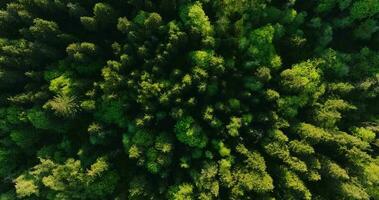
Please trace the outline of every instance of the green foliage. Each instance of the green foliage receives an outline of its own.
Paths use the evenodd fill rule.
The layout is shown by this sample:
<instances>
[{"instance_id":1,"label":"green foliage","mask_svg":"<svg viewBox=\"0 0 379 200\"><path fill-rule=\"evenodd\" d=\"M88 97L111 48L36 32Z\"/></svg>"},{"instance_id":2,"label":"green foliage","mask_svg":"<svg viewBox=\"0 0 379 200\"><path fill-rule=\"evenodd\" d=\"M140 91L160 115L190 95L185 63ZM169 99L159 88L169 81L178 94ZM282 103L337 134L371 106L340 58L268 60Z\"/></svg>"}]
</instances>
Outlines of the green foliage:
<instances>
[{"instance_id":1,"label":"green foliage","mask_svg":"<svg viewBox=\"0 0 379 200\"><path fill-rule=\"evenodd\" d=\"M128 33L129 29L131 25L131 22L125 17L120 18L118 20L117 29L121 32L125 34Z\"/></svg>"},{"instance_id":2,"label":"green foliage","mask_svg":"<svg viewBox=\"0 0 379 200\"><path fill-rule=\"evenodd\" d=\"M320 109L316 110L316 112L314 118L317 123L322 127L325 127L330 128L334 127L337 122L342 118L340 111L343 111L356 109L355 107L342 100L338 99L329 99L322 105L320 105Z\"/></svg>"},{"instance_id":3,"label":"green foliage","mask_svg":"<svg viewBox=\"0 0 379 200\"><path fill-rule=\"evenodd\" d=\"M70 95L73 93L72 90L73 86L74 88L74 84L72 80L69 75L70 74L64 74L50 81L49 90L54 93L60 95Z\"/></svg>"},{"instance_id":4,"label":"green foliage","mask_svg":"<svg viewBox=\"0 0 379 200\"><path fill-rule=\"evenodd\" d=\"M320 80L320 74L317 68L317 66L319 62L317 61L307 61L302 63L295 65L290 69L285 70L280 74L282 79L281 83L284 89L289 91L292 92L311 94L315 93L319 88Z\"/></svg>"},{"instance_id":5,"label":"green foliage","mask_svg":"<svg viewBox=\"0 0 379 200\"><path fill-rule=\"evenodd\" d=\"M312 195L304 183L297 174L285 168L284 168L280 170L281 175L280 173L281 178L280 180L283 187L283 189L287 192L284 192L284 198L289 199L303 199L307 200L312 199Z\"/></svg>"},{"instance_id":6,"label":"green foliage","mask_svg":"<svg viewBox=\"0 0 379 200\"><path fill-rule=\"evenodd\" d=\"M355 36L356 37L360 39L367 40L371 38L373 34L379 30L379 25L378 27L377 21L370 19L368 19L358 27L357 28L354 32Z\"/></svg>"},{"instance_id":7,"label":"green foliage","mask_svg":"<svg viewBox=\"0 0 379 200\"><path fill-rule=\"evenodd\" d=\"M84 62L92 58L90 57L96 55L97 50L95 44L86 42L82 42L84 43L74 43L69 45L66 49L67 54L76 61L84 61Z\"/></svg>"},{"instance_id":8,"label":"green foliage","mask_svg":"<svg viewBox=\"0 0 379 200\"><path fill-rule=\"evenodd\" d=\"M94 31L97 29L97 25L95 19L92 17L82 16L84 17L80 17L80 20L82 24L87 30Z\"/></svg>"},{"instance_id":9,"label":"green foliage","mask_svg":"<svg viewBox=\"0 0 379 200\"><path fill-rule=\"evenodd\" d=\"M147 28L151 29L155 29L159 27L162 21L162 17L157 13L151 13L147 19L145 20L144 24Z\"/></svg>"},{"instance_id":10,"label":"green foliage","mask_svg":"<svg viewBox=\"0 0 379 200\"><path fill-rule=\"evenodd\" d=\"M207 145L207 141L208 141L207 137L200 126L196 124L195 120L191 117L187 116L182 118L176 123L175 127L175 131L177 139L181 142L191 147L202 148L203 148Z\"/></svg>"},{"instance_id":11,"label":"green foliage","mask_svg":"<svg viewBox=\"0 0 379 200\"><path fill-rule=\"evenodd\" d=\"M118 180L118 176L113 172L109 170L108 164L103 158L99 158L86 170L81 167L81 162L73 159L69 159L62 165L47 159L40 159L41 163L37 165L31 170L20 176L15 179L17 197L40 196L47 199L87 198L89 199L98 198L102 198L112 193ZM40 192L43 187L46 191L44 193Z\"/></svg>"},{"instance_id":12,"label":"green foliage","mask_svg":"<svg viewBox=\"0 0 379 200\"><path fill-rule=\"evenodd\" d=\"M19 146L24 149L27 149L33 146L33 144L37 143L38 136L36 132L28 130L13 130L12 132L11 130L10 136L13 142L14 142Z\"/></svg>"},{"instance_id":13,"label":"green foliage","mask_svg":"<svg viewBox=\"0 0 379 200\"><path fill-rule=\"evenodd\" d=\"M180 15L181 20L184 22L185 26L186 26L192 30L190 31L201 35L203 44L207 46L212 45L214 45L213 30L213 28L210 22L208 17L204 11L200 2L194 2L196 3L186 5L181 8Z\"/></svg>"},{"instance_id":14,"label":"green foliage","mask_svg":"<svg viewBox=\"0 0 379 200\"><path fill-rule=\"evenodd\" d=\"M47 102L44 106L44 108L50 109L53 110L56 115L64 117L73 117L76 113L78 111L78 107L75 101L75 99L74 97L66 96L56 96L51 100Z\"/></svg>"},{"instance_id":15,"label":"green foliage","mask_svg":"<svg viewBox=\"0 0 379 200\"><path fill-rule=\"evenodd\" d=\"M200 192L199 193L198 198L201 199L205 200L219 197L220 184L216 177L218 173L217 165L213 163L211 164L206 164L203 168L200 173L196 173L193 177L195 180L195 184L197 188Z\"/></svg>"},{"instance_id":16,"label":"green foliage","mask_svg":"<svg viewBox=\"0 0 379 200\"><path fill-rule=\"evenodd\" d=\"M272 25L268 25L254 30L246 37L242 37L240 41L240 48L247 51L249 57L256 59L247 64L247 67L250 67L251 64L256 65L265 65L269 66L273 68L279 68L281 65L281 58L276 54L275 49L273 42L275 31L274 27Z\"/></svg>"},{"instance_id":17,"label":"green foliage","mask_svg":"<svg viewBox=\"0 0 379 200\"><path fill-rule=\"evenodd\" d=\"M49 42L53 42L59 32L59 28L57 24L54 22L45 20L37 18L33 20L34 25L29 28L29 30L32 36L38 40L46 41Z\"/></svg>"},{"instance_id":18,"label":"green foliage","mask_svg":"<svg viewBox=\"0 0 379 200\"><path fill-rule=\"evenodd\" d=\"M350 11L351 13L351 17L354 19L360 19L369 17L373 16L379 12L379 6L378 1L374 0L361 0L354 2L352 6Z\"/></svg>"},{"instance_id":19,"label":"green foliage","mask_svg":"<svg viewBox=\"0 0 379 200\"><path fill-rule=\"evenodd\" d=\"M30 122L35 128L42 129L47 129L49 128L51 124L48 122L50 121L46 113L43 111L37 108L32 108L34 109L30 109L27 113L27 117Z\"/></svg>"},{"instance_id":20,"label":"green foliage","mask_svg":"<svg viewBox=\"0 0 379 200\"><path fill-rule=\"evenodd\" d=\"M169 199L172 200L189 200L193 199L193 186L187 183L184 183L176 187L171 189L168 200Z\"/></svg>"},{"instance_id":21,"label":"green foliage","mask_svg":"<svg viewBox=\"0 0 379 200\"><path fill-rule=\"evenodd\" d=\"M28 199L75 200L122 199L141 200L170 199L181 200L252 199L265 200L330 199L363 200L379 199L379 110L378 106L379 94L379 0L365 0L274 1L266 0L199 0L193 1L155 0L1 0L0 5L0 200Z\"/></svg>"},{"instance_id":22,"label":"green foliage","mask_svg":"<svg viewBox=\"0 0 379 200\"><path fill-rule=\"evenodd\" d=\"M125 117L123 113L123 106L121 102L116 100L110 99L109 100L103 101L101 105L99 107L95 114L95 117L104 122L109 124L114 123L121 125L125 123Z\"/></svg>"},{"instance_id":23,"label":"green foliage","mask_svg":"<svg viewBox=\"0 0 379 200\"><path fill-rule=\"evenodd\" d=\"M15 181L16 183L15 187L17 192L17 195L19 198L28 197L32 195L37 195L39 194L39 190L34 181L32 180L28 180L24 175L20 175Z\"/></svg>"},{"instance_id":24,"label":"green foliage","mask_svg":"<svg viewBox=\"0 0 379 200\"><path fill-rule=\"evenodd\" d=\"M8 149L1 148L0 151L0 163L4 167L0 168L0 177L6 177L16 169L17 167L16 163L14 162L16 154Z\"/></svg>"},{"instance_id":25,"label":"green foliage","mask_svg":"<svg viewBox=\"0 0 379 200\"><path fill-rule=\"evenodd\" d=\"M96 22L97 25L101 27L106 27L115 23L117 18L117 14L115 10L108 4L104 3L96 3L93 9L94 18Z\"/></svg>"},{"instance_id":26,"label":"green foliage","mask_svg":"<svg viewBox=\"0 0 379 200\"><path fill-rule=\"evenodd\" d=\"M367 129L363 127L358 127L360 128L355 128L354 127L353 134L359 138L360 138L364 141L368 142L372 142L376 137L376 136L375 132L374 132L369 129Z\"/></svg>"},{"instance_id":27,"label":"green foliage","mask_svg":"<svg viewBox=\"0 0 379 200\"><path fill-rule=\"evenodd\" d=\"M135 133L131 132L123 135L123 142L126 153L128 154L130 159L133 159L137 161L137 165L145 166L148 171L154 174L161 172L171 164L171 158L173 150L172 140L166 133L162 133L157 136L152 135L150 132L143 130L137 130Z\"/></svg>"},{"instance_id":28,"label":"green foliage","mask_svg":"<svg viewBox=\"0 0 379 200\"><path fill-rule=\"evenodd\" d=\"M233 137L235 137L239 135L238 129L241 127L241 119L236 117L232 117L229 124L226 127L228 130L229 135Z\"/></svg>"},{"instance_id":29,"label":"green foliage","mask_svg":"<svg viewBox=\"0 0 379 200\"><path fill-rule=\"evenodd\" d=\"M222 71L224 62L222 58L221 57L217 57L212 54L214 54L213 52L201 51L196 51L191 54L191 58L194 65L208 71Z\"/></svg>"}]
</instances>

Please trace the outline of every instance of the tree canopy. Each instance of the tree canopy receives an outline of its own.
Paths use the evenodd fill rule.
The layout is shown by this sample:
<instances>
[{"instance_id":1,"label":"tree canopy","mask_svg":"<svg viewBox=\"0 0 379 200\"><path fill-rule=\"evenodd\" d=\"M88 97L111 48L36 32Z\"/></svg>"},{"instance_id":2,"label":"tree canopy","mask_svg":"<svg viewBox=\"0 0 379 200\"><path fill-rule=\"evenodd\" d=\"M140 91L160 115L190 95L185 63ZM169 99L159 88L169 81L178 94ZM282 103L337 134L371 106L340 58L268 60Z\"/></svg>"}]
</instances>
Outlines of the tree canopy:
<instances>
[{"instance_id":1,"label":"tree canopy","mask_svg":"<svg viewBox=\"0 0 379 200\"><path fill-rule=\"evenodd\" d=\"M373 0L154 0L0 0L0 200L91 200L108 199L153 200L158 199L181 200L212 200L220 199L243 200L312 200L379 200L379 0Z\"/></svg>"}]
</instances>

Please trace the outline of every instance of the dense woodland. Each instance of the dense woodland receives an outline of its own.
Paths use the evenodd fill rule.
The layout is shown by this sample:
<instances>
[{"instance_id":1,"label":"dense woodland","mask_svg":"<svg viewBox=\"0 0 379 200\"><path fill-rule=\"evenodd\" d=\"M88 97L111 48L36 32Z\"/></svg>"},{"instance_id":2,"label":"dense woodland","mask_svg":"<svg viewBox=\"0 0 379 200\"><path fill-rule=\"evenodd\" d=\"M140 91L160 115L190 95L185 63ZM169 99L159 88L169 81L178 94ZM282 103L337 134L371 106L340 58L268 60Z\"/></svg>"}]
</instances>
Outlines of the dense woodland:
<instances>
[{"instance_id":1,"label":"dense woodland","mask_svg":"<svg viewBox=\"0 0 379 200\"><path fill-rule=\"evenodd\" d=\"M0 200L109 200L213 200L220 199L243 200L379 200L379 0L121 0L0 0Z\"/></svg>"}]
</instances>

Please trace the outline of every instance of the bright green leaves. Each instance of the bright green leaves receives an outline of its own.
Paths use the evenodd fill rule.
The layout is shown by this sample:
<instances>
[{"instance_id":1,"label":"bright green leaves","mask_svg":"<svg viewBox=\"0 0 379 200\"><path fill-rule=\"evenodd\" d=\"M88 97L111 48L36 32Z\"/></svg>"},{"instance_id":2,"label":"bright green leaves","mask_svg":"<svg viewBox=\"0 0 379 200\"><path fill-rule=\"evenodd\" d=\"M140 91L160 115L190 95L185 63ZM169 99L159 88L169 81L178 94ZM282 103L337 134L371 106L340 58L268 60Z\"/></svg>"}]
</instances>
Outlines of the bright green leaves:
<instances>
[{"instance_id":1,"label":"bright green leaves","mask_svg":"<svg viewBox=\"0 0 379 200\"><path fill-rule=\"evenodd\" d=\"M175 21L172 21L167 24L169 37L168 39L169 42L166 47L168 51L172 53L176 53L175 51L179 50L180 49L187 43L188 39L188 34L181 28L180 23L179 23Z\"/></svg>"},{"instance_id":2,"label":"bright green leaves","mask_svg":"<svg viewBox=\"0 0 379 200\"><path fill-rule=\"evenodd\" d=\"M280 75L281 78L280 83L282 87L284 92L288 94L295 94L291 96L284 96L278 99L277 102L280 112L283 116L291 118L295 117L298 113L299 108L303 107L309 103L311 103L319 98L325 91L325 86L321 84L322 78L322 74L318 67L318 65L323 61L317 60L309 61L311 60L292 66L292 68L282 71Z\"/></svg>"},{"instance_id":3,"label":"bright green leaves","mask_svg":"<svg viewBox=\"0 0 379 200\"><path fill-rule=\"evenodd\" d=\"M190 4L183 7L180 12L180 17L181 19L184 23L194 34L198 34L201 36L203 45L208 46L213 46L215 42L213 36L213 28L210 22L208 17L204 11L202 7L201 3L197 2L196 3Z\"/></svg>"},{"instance_id":4,"label":"bright green leaves","mask_svg":"<svg viewBox=\"0 0 379 200\"><path fill-rule=\"evenodd\" d=\"M271 77L271 72L270 68L266 67L261 67L257 69L256 76L263 82L267 82L271 80L272 76Z\"/></svg>"},{"instance_id":5,"label":"bright green leaves","mask_svg":"<svg viewBox=\"0 0 379 200\"><path fill-rule=\"evenodd\" d=\"M192 185L187 183L184 183L182 184L172 188L171 189L169 193L169 200L192 200L194 197L193 191L194 189Z\"/></svg>"},{"instance_id":6,"label":"bright green leaves","mask_svg":"<svg viewBox=\"0 0 379 200\"><path fill-rule=\"evenodd\" d=\"M302 123L298 125L296 133L303 139L306 141L310 142L311 144L320 142L322 140L325 138L329 137L329 133L322 129L314 126L310 124L304 123Z\"/></svg>"},{"instance_id":7,"label":"bright green leaves","mask_svg":"<svg viewBox=\"0 0 379 200\"><path fill-rule=\"evenodd\" d=\"M116 24L117 22L117 14L115 10L108 4L104 3L96 3L94 7L93 8L93 16L94 17L84 16L80 18L81 22L83 25L87 30L92 31L101 30Z\"/></svg>"},{"instance_id":8,"label":"bright green leaves","mask_svg":"<svg viewBox=\"0 0 379 200\"><path fill-rule=\"evenodd\" d=\"M231 116L230 122L226 127L228 131L228 134L233 137L235 137L239 135L239 133L238 129L242 126L241 119L242 118L232 117Z\"/></svg>"},{"instance_id":9,"label":"bright green leaves","mask_svg":"<svg viewBox=\"0 0 379 200\"><path fill-rule=\"evenodd\" d=\"M277 69L281 66L281 59L276 53L273 43L274 36L275 32L275 28L271 24L263 27L256 29L250 32L246 37L242 37L239 42L239 48L242 50L247 52L248 57L252 59L252 60L246 63L245 66L246 68L250 68L262 65L272 68Z\"/></svg>"},{"instance_id":10,"label":"bright green leaves","mask_svg":"<svg viewBox=\"0 0 379 200\"><path fill-rule=\"evenodd\" d=\"M17 194L18 197L21 198L30 197L28 196L37 195L37 197L39 193L39 189L33 179L29 179L24 175L22 175L18 177L15 180L15 187Z\"/></svg>"},{"instance_id":11,"label":"bright green leaves","mask_svg":"<svg viewBox=\"0 0 379 200\"><path fill-rule=\"evenodd\" d=\"M93 9L94 19L95 17L96 21L99 25L103 26L106 24L114 22L116 18L116 13L114 9L108 4L102 3L96 3Z\"/></svg>"},{"instance_id":12,"label":"bright green leaves","mask_svg":"<svg viewBox=\"0 0 379 200\"><path fill-rule=\"evenodd\" d=\"M369 200L370 198L369 196L362 187L353 183L342 183L340 187L340 194L341 198L350 199L354 199Z\"/></svg>"},{"instance_id":13,"label":"bright green leaves","mask_svg":"<svg viewBox=\"0 0 379 200\"><path fill-rule=\"evenodd\" d=\"M222 122L215 116L214 112L214 108L210 107L207 107L204 112L203 115L203 120L207 122L208 122L208 124L212 127L217 128L221 126L222 124Z\"/></svg>"},{"instance_id":14,"label":"bright green leaves","mask_svg":"<svg viewBox=\"0 0 379 200\"><path fill-rule=\"evenodd\" d=\"M107 133L110 133L106 131L101 124L95 122L93 123L92 123L88 126L87 131L89 133L89 137L90 143L95 145L98 144L103 144L107 142Z\"/></svg>"},{"instance_id":15,"label":"bright green leaves","mask_svg":"<svg viewBox=\"0 0 379 200\"><path fill-rule=\"evenodd\" d=\"M353 131L353 135L355 135L357 137L362 139L362 140L370 143L370 142L374 141L375 137L376 139L376 134L372 130L362 127L358 127L360 128L354 128Z\"/></svg>"},{"instance_id":16,"label":"bright green leaves","mask_svg":"<svg viewBox=\"0 0 379 200\"><path fill-rule=\"evenodd\" d=\"M30 32L36 40L40 40L46 42L55 42L57 36L60 32L58 25L54 22L53 21L49 21L37 18L38 19L34 19L33 22L34 24L29 29Z\"/></svg>"},{"instance_id":17,"label":"bright green leaves","mask_svg":"<svg viewBox=\"0 0 379 200\"><path fill-rule=\"evenodd\" d=\"M308 146L305 144L298 144L300 143L295 144L291 143L288 146L288 138L282 131L278 130L270 130L267 137L264 140L262 144L264 151L270 156L276 159L280 160L286 164L295 171L304 173L308 171L308 168L305 162L301 160L297 157L293 156L292 152L296 153L300 155L304 153L309 153L305 151L311 151L312 147ZM290 150L291 147L292 153Z\"/></svg>"},{"instance_id":18,"label":"bright green leaves","mask_svg":"<svg viewBox=\"0 0 379 200\"><path fill-rule=\"evenodd\" d=\"M98 0L73 1L67 0L2 0L0 4L0 133L0 199L52 199L56 200L79 199L175 199L179 200L252 199L379 199L379 167L377 155L378 139L377 101L379 88L378 19L378 0L322 0L318 1L218 0L179 1L175 0L108 0L102 2ZM111 162L117 165L117 171L112 170Z\"/></svg>"},{"instance_id":19,"label":"bright green leaves","mask_svg":"<svg viewBox=\"0 0 379 200\"><path fill-rule=\"evenodd\" d=\"M218 151L219 155L222 157L227 157L231 156L231 149L227 147L229 146L227 145L222 141L213 140L212 143Z\"/></svg>"},{"instance_id":20,"label":"bright green leaves","mask_svg":"<svg viewBox=\"0 0 379 200\"><path fill-rule=\"evenodd\" d=\"M91 111L95 109L96 107L96 102L93 100L85 100L81 102L80 105L81 108L86 111Z\"/></svg>"},{"instance_id":21,"label":"bright green leaves","mask_svg":"<svg viewBox=\"0 0 379 200\"><path fill-rule=\"evenodd\" d=\"M212 34L212 28L208 18L205 13L200 3L194 3L194 4L184 7L180 14L182 19L185 23L187 25L194 29L195 31L199 31L203 36L208 36Z\"/></svg>"},{"instance_id":22,"label":"bright green leaves","mask_svg":"<svg viewBox=\"0 0 379 200\"><path fill-rule=\"evenodd\" d=\"M266 165L263 157L257 152L251 152L243 145L237 145L236 150L244 159L242 163L231 168L231 164L226 160L221 160L219 165L220 167L219 172L224 185L230 189L230 199L239 199L249 192L254 192L260 194L267 192L272 191L274 187L273 184L273 180L270 176L266 171Z\"/></svg>"},{"instance_id":23,"label":"bright green leaves","mask_svg":"<svg viewBox=\"0 0 379 200\"><path fill-rule=\"evenodd\" d=\"M293 172L286 168L282 168L280 172L280 182L281 188L283 191L284 196L282 196L286 199L301 199L308 200L312 199L312 195L310 191L307 188L305 184L296 173Z\"/></svg>"},{"instance_id":24,"label":"bright green leaves","mask_svg":"<svg viewBox=\"0 0 379 200\"><path fill-rule=\"evenodd\" d=\"M55 93L56 94L66 95L70 95L73 94L74 83L73 83L72 79L68 73L65 73L59 76L60 77L55 78L52 80L50 82L49 90Z\"/></svg>"},{"instance_id":25,"label":"bright green leaves","mask_svg":"<svg viewBox=\"0 0 379 200\"><path fill-rule=\"evenodd\" d=\"M280 96L280 94L276 91L271 89L267 89L269 90L265 91L265 97L268 101L272 102L270 101L276 101Z\"/></svg>"},{"instance_id":26,"label":"bright green leaves","mask_svg":"<svg viewBox=\"0 0 379 200\"><path fill-rule=\"evenodd\" d=\"M130 159L137 161L137 165L145 167L150 173L155 174L159 173L163 174L165 170L171 163L171 156L173 152L173 142L169 135L162 133L156 136L150 132L142 129L138 129L137 131L133 132L134 131L129 132L123 136L123 141L124 147Z\"/></svg>"},{"instance_id":27,"label":"bright green leaves","mask_svg":"<svg viewBox=\"0 0 379 200\"><path fill-rule=\"evenodd\" d=\"M123 79L123 77L119 72L121 69L121 65L119 62L113 61L108 61L106 66L102 68L101 74L102 74L104 81L104 82L100 84L100 86L103 90L107 92L111 92L119 88L120 85Z\"/></svg>"},{"instance_id":28,"label":"bright green leaves","mask_svg":"<svg viewBox=\"0 0 379 200\"><path fill-rule=\"evenodd\" d=\"M313 147L306 142L303 141L293 140L290 142L289 143L289 147L291 151L299 155L309 155L315 153L315 151Z\"/></svg>"},{"instance_id":29,"label":"bright green leaves","mask_svg":"<svg viewBox=\"0 0 379 200\"><path fill-rule=\"evenodd\" d=\"M145 19L144 25L149 29L156 29L161 25L162 21L162 17L157 13L150 13L150 14L146 20Z\"/></svg>"},{"instance_id":30,"label":"bright green leaves","mask_svg":"<svg viewBox=\"0 0 379 200\"><path fill-rule=\"evenodd\" d=\"M93 17L83 16L84 17L80 17L81 22L84 28L90 31L95 31L97 28L97 24L94 18Z\"/></svg>"},{"instance_id":31,"label":"bright green leaves","mask_svg":"<svg viewBox=\"0 0 379 200\"><path fill-rule=\"evenodd\" d=\"M197 124L193 118L189 116L184 116L186 117L182 117L176 124L175 127L175 133L178 140L183 143L191 147L202 148L206 146L208 140L207 137L201 127Z\"/></svg>"},{"instance_id":32,"label":"bright green leaves","mask_svg":"<svg viewBox=\"0 0 379 200\"><path fill-rule=\"evenodd\" d=\"M123 17L118 19L117 29L124 34L128 33L129 29L130 29L131 23L126 17Z\"/></svg>"},{"instance_id":33,"label":"bright green leaves","mask_svg":"<svg viewBox=\"0 0 379 200\"><path fill-rule=\"evenodd\" d=\"M208 200L216 198L220 196L219 194L220 188L220 183L217 178L218 174L218 167L216 163L207 164L209 163L205 164L200 173L196 173L196 174L192 176L194 178L195 184L197 188L195 189L199 190L198 198L202 200Z\"/></svg>"},{"instance_id":34,"label":"bright green leaves","mask_svg":"<svg viewBox=\"0 0 379 200\"><path fill-rule=\"evenodd\" d=\"M321 61L316 60L314 61L309 61L303 62L299 64L294 65L291 69L284 70L281 74L281 83L283 87L286 91L301 93L305 93L312 94L316 92L319 88L319 85L321 80L321 76L320 72L317 67Z\"/></svg>"},{"instance_id":35,"label":"bright green leaves","mask_svg":"<svg viewBox=\"0 0 379 200\"><path fill-rule=\"evenodd\" d=\"M190 57L192 62L195 67L199 67L208 71L221 72L223 72L224 68L223 63L224 65L224 61L222 57L218 57L214 55L214 52L206 51L195 51L190 54Z\"/></svg>"},{"instance_id":36,"label":"bright green leaves","mask_svg":"<svg viewBox=\"0 0 379 200\"><path fill-rule=\"evenodd\" d=\"M63 117L72 117L78 112L78 108L79 108L74 97L70 96L63 96L59 95L50 100L43 106L45 109L49 109L53 110L56 115Z\"/></svg>"},{"instance_id":37,"label":"bright green leaves","mask_svg":"<svg viewBox=\"0 0 379 200\"><path fill-rule=\"evenodd\" d=\"M1 38L0 41L0 64L5 67L18 68L23 69L28 66L31 67L35 67L36 64L41 62L33 59L32 55L32 51L31 47L32 43L24 39L14 40L10 40ZM4 73L4 69L2 69L0 74ZM1 79L6 78L1 75ZM34 53L38 53L36 52L34 51ZM41 54L36 54L39 55Z\"/></svg>"},{"instance_id":38,"label":"bright green leaves","mask_svg":"<svg viewBox=\"0 0 379 200\"><path fill-rule=\"evenodd\" d=\"M379 159L378 157L372 161L370 164L366 165L364 169L364 173L367 179L366 178L367 184L368 186L366 190L368 194L374 198L374 199L379 197Z\"/></svg>"},{"instance_id":39,"label":"bright green leaves","mask_svg":"<svg viewBox=\"0 0 379 200\"><path fill-rule=\"evenodd\" d=\"M63 164L59 164L47 159L40 159L41 163L37 165L30 171L20 176L15 180L16 188L16 192L19 197L39 196L41 189L44 189L44 193L47 193L47 199L64 199L87 198L91 199L96 198L103 198L112 193L119 178L114 172L110 170L107 161L103 158L98 158L90 167L89 169L85 170L81 167L81 162L73 159L69 159Z\"/></svg>"},{"instance_id":40,"label":"bright green leaves","mask_svg":"<svg viewBox=\"0 0 379 200\"><path fill-rule=\"evenodd\" d=\"M328 159L323 159L322 162L322 170L324 174L325 172L325 176L338 180L346 180L350 179L350 178L346 170L345 170L340 166L336 163L335 163Z\"/></svg>"},{"instance_id":41,"label":"bright green leaves","mask_svg":"<svg viewBox=\"0 0 379 200\"><path fill-rule=\"evenodd\" d=\"M328 86L328 90L330 90L332 92L342 95L348 94L350 92L354 89L354 86L352 84L341 82L337 83L330 83Z\"/></svg>"},{"instance_id":42,"label":"bright green leaves","mask_svg":"<svg viewBox=\"0 0 379 200\"><path fill-rule=\"evenodd\" d=\"M318 151L317 145L321 144L325 146L322 148L331 148L335 155L333 156L343 156L347 159L349 163L353 164L354 168L363 169L371 158L362 150L368 147L367 143L353 136L343 132L332 130L322 129L306 123L300 123L296 129L296 133L303 141L291 141L289 145L291 150L298 155L316 155L313 153ZM326 157L320 156L321 168L317 167L315 172L319 171L319 172L324 179L334 179L332 180L341 182L341 195L354 195L349 192L344 191L343 187L349 187L356 188L353 190L361 190L362 185L358 184L352 184L345 181L351 180L351 176L357 173L346 170L346 163L338 163ZM365 132L365 128L357 128L353 130L357 136L359 131ZM306 160L307 165L312 171L312 166L313 164ZM365 194L364 189L359 193ZM369 136L372 132L368 131ZM372 135L368 137L376 137ZM319 178L315 180L321 179Z\"/></svg>"},{"instance_id":43,"label":"bright green leaves","mask_svg":"<svg viewBox=\"0 0 379 200\"><path fill-rule=\"evenodd\" d=\"M137 25L138 25L142 27L144 26L145 22L147 19L149 15L148 12L143 11L139 11L135 17L133 18L133 22Z\"/></svg>"},{"instance_id":44,"label":"bright green leaves","mask_svg":"<svg viewBox=\"0 0 379 200\"><path fill-rule=\"evenodd\" d=\"M162 94L164 89L165 89L166 84L163 82L154 82L152 78L151 74L150 74L146 72L141 75L139 85L139 94L137 98L137 101L142 103L148 101L148 99L155 97L157 98L158 97Z\"/></svg>"},{"instance_id":45,"label":"bright green leaves","mask_svg":"<svg viewBox=\"0 0 379 200\"><path fill-rule=\"evenodd\" d=\"M346 111L355 109L357 108L340 99L329 99L322 105L318 105L321 107L318 109L316 109L314 118L318 125L325 128L330 128L334 127L337 122L342 118L341 111Z\"/></svg>"},{"instance_id":46,"label":"bright green leaves","mask_svg":"<svg viewBox=\"0 0 379 200\"><path fill-rule=\"evenodd\" d=\"M66 49L66 51L69 57L75 60L75 61L82 62L90 61L95 55L96 57L97 49L95 44L86 42L81 42L83 43L74 43L69 45Z\"/></svg>"},{"instance_id":47,"label":"bright green leaves","mask_svg":"<svg viewBox=\"0 0 379 200\"><path fill-rule=\"evenodd\" d=\"M249 52L252 54L261 55L265 55L266 56L271 54L273 46L272 45L268 45L266 44L271 44L273 41L274 34L275 30L273 26L269 25L254 30L249 37L251 40L252 44L260 47L261 49L262 50L256 49L255 50L253 46L250 47L254 49L249 49ZM265 48L267 49L262 49Z\"/></svg>"}]
</instances>

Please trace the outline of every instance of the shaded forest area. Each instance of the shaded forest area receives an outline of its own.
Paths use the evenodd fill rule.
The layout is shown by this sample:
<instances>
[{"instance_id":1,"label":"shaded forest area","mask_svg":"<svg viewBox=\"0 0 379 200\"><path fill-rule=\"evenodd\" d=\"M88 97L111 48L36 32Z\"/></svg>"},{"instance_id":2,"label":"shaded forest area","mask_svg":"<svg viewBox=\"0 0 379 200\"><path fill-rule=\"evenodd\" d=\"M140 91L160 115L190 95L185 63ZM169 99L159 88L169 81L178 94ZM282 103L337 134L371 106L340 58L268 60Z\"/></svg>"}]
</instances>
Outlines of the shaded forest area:
<instances>
[{"instance_id":1,"label":"shaded forest area","mask_svg":"<svg viewBox=\"0 0 379 200\"><path fill-rule=\"evenodd\" d=\"M0 200L24 199L29 200L126 200L153 200L158 199L181 200L212 200L220 199L243 200L379 200L379 0L106 0L0 0Z\"/></svg>"}]
</instances>

